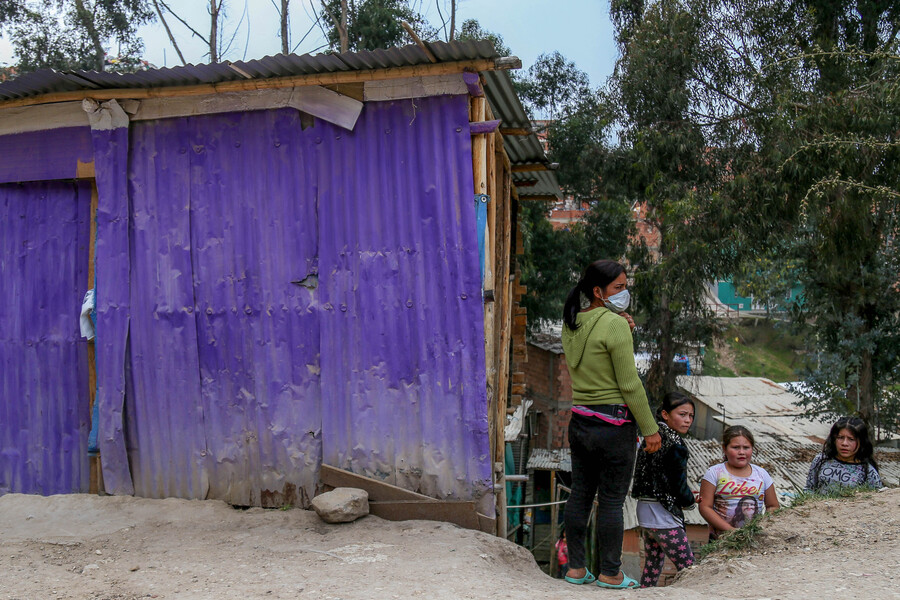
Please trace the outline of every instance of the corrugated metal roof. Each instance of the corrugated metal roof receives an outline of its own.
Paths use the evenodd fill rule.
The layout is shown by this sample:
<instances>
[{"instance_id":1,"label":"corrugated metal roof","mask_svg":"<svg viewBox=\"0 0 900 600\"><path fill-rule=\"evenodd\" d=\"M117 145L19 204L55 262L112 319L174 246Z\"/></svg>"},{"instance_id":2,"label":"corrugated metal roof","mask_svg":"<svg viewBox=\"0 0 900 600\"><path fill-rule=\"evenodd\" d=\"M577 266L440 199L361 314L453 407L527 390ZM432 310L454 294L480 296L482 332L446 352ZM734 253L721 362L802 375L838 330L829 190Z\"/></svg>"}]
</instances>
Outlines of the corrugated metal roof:
<instances>
[{"instance_id":1,"label":"corrugated metal roof","mask_svg":"<svg viewBox=\"0 0 900 600\"><path fill-rule=\"evenodd\" d=\"M678 378L678 385L693 394L702 402L715 411L724 413L727 425L744 425L756 435L764 435L786 440L809 441L811 437L823 440L829 433L830 425L803 417L803 409L797 403L798 397L772 381L763 378L747 377L736 378L699 376L683 376Z\"/></svg>"},{"instance_id":2,"label":"corrugated metal roof","mask_svg":"<svg viewBox=\"0 0 900 600\"><path fill-rule=\"evenodd\" d=\"M81 70L67 71L44 70L24 74L12 80L0 83L0 101L17 99L57 92L100 89L153 88L206 84L249 79L263 79L312 74L355 71L432 64L422 49L415 44L402 47L369 51L341 53L267 56L261 59L207 64L192 64L170 68L159 68L124 74ZM505 71L489 71L484 73L487 99L496 118L500 119L504 128L531 128L531 123L516 93L509 73ZM440 62L492 59L499 57L489 41L428 42L428 47ZM504 147L513 165L548 162L536 134L526 136L504 136ZM561 195L555 174L549 171L514 174L514 181L534 183L519 189L520 195Z\"/></svg>"},{"instance_id":3,"label":"corrugated metal roof","mask_svg":"<svg viewBox=\"0 0 900 600\"><path fill-rule=\"evenodd\" d=\"M766 469L773 479L780 503L784 506L789 506L796 494L804 488L808 471L813 458L821 449L820 445L809 442L786 441L760 436L754 449L753 463ZM702 478L710 466L722 461L722 445L714 440L696 440L687 438L685 441L690 453L688 464L688 483L692 491L699 491ZM527 469L571 471L571 461L570 448L556 450L534 449L527 465ZM892 487L900 485L900 450L892 448L878 448L876 454L881 478L885 484ZM637 528L636 503L629 495L624 506L625 529ZM696 525L707 525L697 509L685 511L686 523Z\"/></svg>"}]
</instances>

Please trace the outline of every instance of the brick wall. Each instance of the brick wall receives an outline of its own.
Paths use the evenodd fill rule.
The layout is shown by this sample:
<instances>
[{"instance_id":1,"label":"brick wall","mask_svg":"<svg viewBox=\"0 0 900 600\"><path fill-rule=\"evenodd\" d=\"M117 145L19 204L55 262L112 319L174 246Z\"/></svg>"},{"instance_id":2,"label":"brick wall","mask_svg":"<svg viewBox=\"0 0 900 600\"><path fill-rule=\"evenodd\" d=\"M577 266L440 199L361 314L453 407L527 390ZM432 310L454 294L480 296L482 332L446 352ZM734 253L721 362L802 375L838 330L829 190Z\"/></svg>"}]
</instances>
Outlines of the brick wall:
<instances>
[{"instance_id":1,"label":"brick wall","mask_svg":"<svg viewBox=\"0 0 900 600\"><path fill-rule=\"evenodd\" d=\"M568 447L567 430L570 417L572 387L564 356L529 344L527 362L524 369L526 386L530 397L534 402L534 410L538 411L536 439L536 447L555 449Z\"/></svg>"}]
</instances>

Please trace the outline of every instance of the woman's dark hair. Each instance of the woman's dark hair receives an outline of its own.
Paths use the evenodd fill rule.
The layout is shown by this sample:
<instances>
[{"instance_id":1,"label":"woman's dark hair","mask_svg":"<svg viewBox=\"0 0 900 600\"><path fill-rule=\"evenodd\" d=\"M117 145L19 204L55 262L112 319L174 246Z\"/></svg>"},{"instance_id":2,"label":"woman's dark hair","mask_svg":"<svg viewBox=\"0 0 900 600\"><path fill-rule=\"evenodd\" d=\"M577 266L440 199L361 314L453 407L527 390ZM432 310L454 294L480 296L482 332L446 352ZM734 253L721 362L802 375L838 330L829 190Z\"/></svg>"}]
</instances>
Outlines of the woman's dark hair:
<instances>
[{"instance_id":1,"label":"woman's dark hair","mask_svg":"<svg viewBox=\"0 0 900 600\"><path fill-rule=\"evenodd\" d=\"M738 437L744 437L750 442L751 446L755 448L755 441L751 432L745 427L735 425L737 426L730 426L726 428L723 434L723 440L722 445L724 449L729 445L731 441Z\"/></svg>"},{"instance_id":2,"label":"woman's dark hair","mask_svg":"<svg viewBox=\"0 0 900 600\"><path fill-rule=\"evenodd\" d=\"M665 395L660 406L656 412L656 419L662 419L662 410L670 413L676 408L685 404L690 404L696 411L696 406L693 398L681 392L668 392Z\"/></svg>"},{"instance_id":3,"label":"woman's dark hair","mask_svg":"<svg viewBox=\"0 0 900 600\"><path fill-rule=\"evenodd\" d=\"M577 284L568 294L564 307L563 319L566 327L573 331L577 330L578 326L576 318L581 306L581 294L593 299L593 287L605 288L623 273L626 269L616 261L608 260L599 260L590 264Z\"/></svg>"},{"instance_id":4,"label":"woman's dark hair","mask_svg":"<svg viewBox=\"0 0 900 600\"><path fill-rule=\"evenodd\" d=\"M863 419L856 417L841 417L831 428L829 435L823 445L822 453L829 459L833 459L837 457L836 438L843 429L849 430L857 440L858 444L857 450L854 458L860 463L864 464L869 463L878 471L878 467L873 456L874 452L873 446L870 440L868 427Z\"/></svg>"}]
</instances>

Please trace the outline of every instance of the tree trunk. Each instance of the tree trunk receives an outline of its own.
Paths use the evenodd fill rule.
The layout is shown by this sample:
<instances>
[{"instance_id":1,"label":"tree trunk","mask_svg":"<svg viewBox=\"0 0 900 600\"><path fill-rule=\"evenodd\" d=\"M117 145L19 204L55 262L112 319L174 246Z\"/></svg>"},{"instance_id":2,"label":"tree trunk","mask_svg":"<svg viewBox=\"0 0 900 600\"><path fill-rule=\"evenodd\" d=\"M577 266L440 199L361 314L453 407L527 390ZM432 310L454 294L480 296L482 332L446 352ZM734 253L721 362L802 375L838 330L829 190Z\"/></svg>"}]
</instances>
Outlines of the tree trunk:
<instances>
[{"instance_id":1,"label":"tree trunk","mask_svg":"<svg viewBox=\"0 0 900 600\"><path fill-rule=\"evenodd\" d=\"M290 53L289 35L288 28L288 22L289 0L281 0L281 30L282 52L285 55Z\"/></svg>"},{"instance_id":2,"label":"tree trunk","mask_svg":"<svg viewBox=\"0 0 900 600\"><path fill-rule=\"evenodd\" d=\"M75 0L75 6L77 18L88 35L94 48L94 68L98 71L103 71L105 62L105 53L99 33L95 25L94 16L85 6L83 0Z\"/></svg>"},{"instance_id":3,"label":"tree trunk","mask_svg":"<svg viewBox=\"0 0 900 600\"><path fill-rule=\"evenodd\" d=\"M160 20L163 25L169 39L183 65L187 64L181 51L160 7L158 0L153 0L154 7Z\"/></svg>"},{"instance_id":4,"label":"tree trunk","mask_svg":"<svg viewBox=\"0 0 900 600\"><path fill-rule=\"evenodd\" d=\"M341 0L341 9L339 33L341 46L341 52L345 53L349 51L349 41L347 28L348 16L348 0Z\"/></svg>"},{"instance_id":5,"label":"tree trunk","mask_svg":"<svg viewBox=\"0 0 900 600\"><path fill-rule=\"evenodd\" d=\"M457 2L456 0L451 0L450 30L449 37L449 41L451 42L454 40L455 32L456 8Z\"/></svg>"},{"instance_id":6,"label":"tree trunk","mask_svg":"<svg viewBox=\"0 0 900 600\"><path fill-rule=\"evenodd\" d=\"M659 341L658 356L652 360L647 377L647 387L651 402L659 402L667 392L676 390L676 376L673 366L675 354L675 345L672 332L673 325L671 312L669 308L668 292L662 291L660 298L660 304L658 308Z\"/></svg>"},{"instance_id":7,"label":"tree trunk","mask_svg":"<svg viewBox=\"0 0 900 600\"><path fill-rule=\"evenodd\" d=\"M871 352L865 350L861 356L857 382L849 387L847 391L848 397L848 401L856 405L859 416L871 427L875 425L873 368Z\"/></svg>"},{"instance_id":8,"label":"tree trunk","mask_svg":"<svg viewBox=\"0 0 900 600\"><path fill-rule=\"evenodd\" d=\"M218 51L217 47L218 41L218 18L221 5L221 0L210 0L210 14L211 20L209 42L210 63L215 63L219 61Z\"/></svg>"}]
</instances>

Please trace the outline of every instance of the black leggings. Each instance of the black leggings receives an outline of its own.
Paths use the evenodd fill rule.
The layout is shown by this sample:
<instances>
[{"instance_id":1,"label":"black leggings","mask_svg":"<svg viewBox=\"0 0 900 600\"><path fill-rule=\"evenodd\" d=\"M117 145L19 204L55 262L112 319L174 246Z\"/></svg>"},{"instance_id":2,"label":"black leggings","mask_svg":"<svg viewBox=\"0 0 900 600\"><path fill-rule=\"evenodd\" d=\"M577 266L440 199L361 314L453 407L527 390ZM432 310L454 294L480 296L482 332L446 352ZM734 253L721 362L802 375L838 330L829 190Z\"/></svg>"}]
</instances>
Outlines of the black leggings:
<instances>
[{"instance_id":1,"label":"black leggings","mask_svg":"<svg viewBox=\"0 0 900 600\"><path fill-rule=\"evenodd\" d=\"M585 566L585 536L590 512L595 492L598 500L597 536L600 559L600 575L617 576L620 569L623 538L623 506L632 476L637 446L637 429L634 422L618 426L606 423L599 419L573 414L569 425L568 436L571 449L572 471L572 492L565 506L565 523L569 554L569 569L579 569Z\"/></svg>"}]
</instances>

